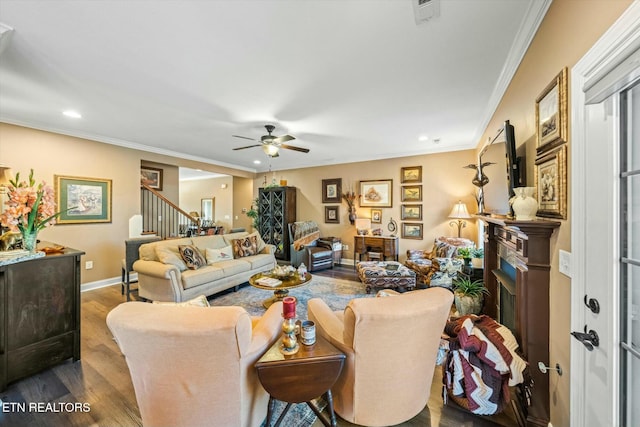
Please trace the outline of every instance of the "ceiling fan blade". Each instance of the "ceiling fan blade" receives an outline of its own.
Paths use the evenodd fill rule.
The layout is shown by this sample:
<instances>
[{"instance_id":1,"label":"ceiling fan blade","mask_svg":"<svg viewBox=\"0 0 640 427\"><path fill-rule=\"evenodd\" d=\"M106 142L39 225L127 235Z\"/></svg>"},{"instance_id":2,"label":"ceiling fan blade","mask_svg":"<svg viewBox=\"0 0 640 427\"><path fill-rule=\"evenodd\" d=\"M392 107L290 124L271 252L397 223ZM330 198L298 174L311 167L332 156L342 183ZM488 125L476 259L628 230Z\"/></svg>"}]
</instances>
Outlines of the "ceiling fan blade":
<instances>
[{"instance_id":1,"label":"ceiling fan blade","mask_svg":"<svg viewBox=\"0 0 640 427\"><path fill-rule=\"evenodd\" d=\"M256 145L245 146L243 147L233 148L233 150L239 150L255 147L259 147L263 145L261 144L254 144Z\"/></svg>"},{"instance_id":2,"label":"ceiling fan blade","mask_svg":"<svg viewBox=\"0 0 640 427\"><path fill-rule=\"evenodd\" d=\"M296 139L296 138L292 136L287 134L288 135L283 135L275 138L273 141L273 142L277 143L281 143Z\"/></svg>"},{"instance_id":3,"label":"ceiling fan blade","mask_svg":"<svg viewBox=\"0 0 640 427\"><path fill-rule=\"evenodd\" d=\"M232 137L234 137L244 139L255 141L255 140L256 139L247 137L236 135L232 135Z\"/></svg>"},{"instance_id":4,"label":"ceiling fan blade","mask_svg":"<svg viewBox=\"0 0 640 427\"><path fill-rule=\"evenodd\" d=\"M303 148L289 145L283 144L278 147L288 149L305 153L309 153L310 150L306 148Z\"/></svg>"}]
</instances>

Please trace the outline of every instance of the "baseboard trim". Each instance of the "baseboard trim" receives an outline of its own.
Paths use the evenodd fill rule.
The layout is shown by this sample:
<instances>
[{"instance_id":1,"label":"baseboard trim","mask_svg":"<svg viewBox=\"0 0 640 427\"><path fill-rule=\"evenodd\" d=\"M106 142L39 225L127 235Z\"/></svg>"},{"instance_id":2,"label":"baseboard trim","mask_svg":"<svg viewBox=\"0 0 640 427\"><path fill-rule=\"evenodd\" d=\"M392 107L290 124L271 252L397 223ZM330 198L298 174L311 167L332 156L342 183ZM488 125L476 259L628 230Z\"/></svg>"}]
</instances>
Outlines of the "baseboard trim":
<instances>
[{"instance_id":1,"label":"baseboard trim","mask_svg":"<svg viewBox=\"0 0 640 427\"><path fill-rule=\"evenodd\" d=\"M122 283L121 277L114 277L96 281L92 282L88 282L81 285L81 292L84 292L102 288ZM130 273L130 282L134 282L137 281L137 273L133 272L135 273Z\"/></svg>"}]
</instances>

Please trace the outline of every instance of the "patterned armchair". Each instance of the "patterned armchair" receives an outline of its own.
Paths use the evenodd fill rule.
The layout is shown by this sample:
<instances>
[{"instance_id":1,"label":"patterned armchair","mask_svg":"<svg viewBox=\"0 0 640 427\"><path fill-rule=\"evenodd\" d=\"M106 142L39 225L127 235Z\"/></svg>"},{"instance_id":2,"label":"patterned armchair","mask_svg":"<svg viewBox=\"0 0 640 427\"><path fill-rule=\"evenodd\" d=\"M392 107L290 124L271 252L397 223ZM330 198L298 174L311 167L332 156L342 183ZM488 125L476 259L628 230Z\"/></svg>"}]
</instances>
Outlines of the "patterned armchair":
<instances>
[{"instance_id":1,"label":"patterned armchair","mask_svg":"<svg viewBox=\"0 0 640 427\"><path fill-rule=\"evenodd\" d=\"M416 278L417 284L421 283L427 286L438 286L451 289L453 281L456 277L458 272L462 270L463 264L463 260L457 256L459 248L475 248L475 242L462 238L454 238L440 237L435 239L434 244L431 250L407 250L407 259L404 264L412 270L416 272Z\"/></svg>"}]
</instances>

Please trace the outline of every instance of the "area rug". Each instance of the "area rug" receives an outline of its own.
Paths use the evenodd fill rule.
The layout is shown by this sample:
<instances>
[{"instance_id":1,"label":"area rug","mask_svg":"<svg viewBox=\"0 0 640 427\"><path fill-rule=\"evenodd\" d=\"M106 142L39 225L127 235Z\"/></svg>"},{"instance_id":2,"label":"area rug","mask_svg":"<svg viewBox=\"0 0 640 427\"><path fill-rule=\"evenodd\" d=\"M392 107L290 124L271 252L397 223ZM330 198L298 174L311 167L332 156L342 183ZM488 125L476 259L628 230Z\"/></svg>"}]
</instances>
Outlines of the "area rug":
<instances>
[{"instance_id":1,"label":"area rug","mask_svg":"<svg viewBox=\"0 0 640 427\"><path fill-rule=\"evenodd\" d=\"M301 287L290 289L289 295L297 298L296 315L297 319L307 319L307 301L312 298L322 298L332 310L342 310L353 298L374 297L375 293L367 294L365 287L361 282L317 276L313 276L312 281ZM262 315L265 311L262 302L273 295L272 291L254 288L247 284L235 293L233 290L210 297L209 301L212 306L227 306L234 305L244 307L250 315Z\"/></svg>"}]
</instances>

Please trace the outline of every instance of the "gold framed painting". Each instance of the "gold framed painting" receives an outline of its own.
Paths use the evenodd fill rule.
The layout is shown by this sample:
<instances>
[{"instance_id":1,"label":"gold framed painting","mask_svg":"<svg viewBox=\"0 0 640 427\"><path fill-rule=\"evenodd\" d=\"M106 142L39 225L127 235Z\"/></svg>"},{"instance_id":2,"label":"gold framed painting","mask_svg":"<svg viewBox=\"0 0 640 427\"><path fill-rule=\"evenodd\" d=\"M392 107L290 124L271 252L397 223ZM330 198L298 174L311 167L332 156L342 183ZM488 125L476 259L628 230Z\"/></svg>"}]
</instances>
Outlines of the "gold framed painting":
<instances>
[{"instance_id":1,"label":"gold framed painting","mask_svg":"<svg viewBox=\"0 0 640 427\"><path fill-rule=\"evenodd\" d=\"M54 175L55 185L56 202L58 207L62 212L57 221L58 224L103 223L107 223L111 222L112 180L107 179L86 178Z\"/></svg>"},{"instance_id":2,"label":"gold framed painting","mask_svg":"<svg viewBox=\"0 0 640 427\"><path fill-rule=\"evenodd\" d=\"M413 185L409 186L405 186L401 187L401 202L418 202L422 201L422 185Z\"/></svg>"},{"instance_id":3,"label":"gold framed painting","mask_svg":"<svg viewBox=\"0 0 640 427\"><path fill-rule=\"evenodd\" d=\"M402 225L402 238L408 239L412 239L423 240L423 224L419 223L415 223L403 222Z\"/></svg>"},{"instance_id":4,"label":"gold framed painting","mask_svg":"<svg viewBox=\"0 0 640 427\"><path fill-rule=\"evenodd\" d=\"M541 156L535 161L535 180L537 188L538 208L537 216L555 218L566 219L567 211L567 181L566 158L566 146L561 146L556 148Z\"/></svg>"},{"instance_id":5,"label":"gold framed painting","mask_svg":"<svg viewBox=\"0 0 640 427\"><path fill-rule=\"evenodd\" d=\"M537 98L535 105L536 141L537 141L536 148L538 154L557 146L567 141L568 129L568 109L567 68L565 67L549 84Z\"/></svg>"},{"instance_id":6,"label":"gold framed painting","mask_svg":"<svg viewBox=\"0 0 640 427\"><path fill-rule=\"evenodd\" d=\"M370 180L360 181L360 202L359 200L360 207L392 207L392 179L387 180Z\"/></svg>"},{"instance_id":7,"label":"gold framed painting","mask_svg":"<svg viewBox=\"0 0 640 427\"><path fill-rule=\"evenodd\" d=\"M401 207L401 220L422 220L422 205L418 204L419 205L410 205L403 204Z\"/></svg>"},{"instance_id":8,"label":"gold framed painting","mask_svg":"<svg viewBox=\"0 0 640 427\"><path fill-rule=\"evenodd\" d=\"M401 167L401 183L422 183L422 166L413 166L411 167Z\"/></svg>"}]
</instances>

